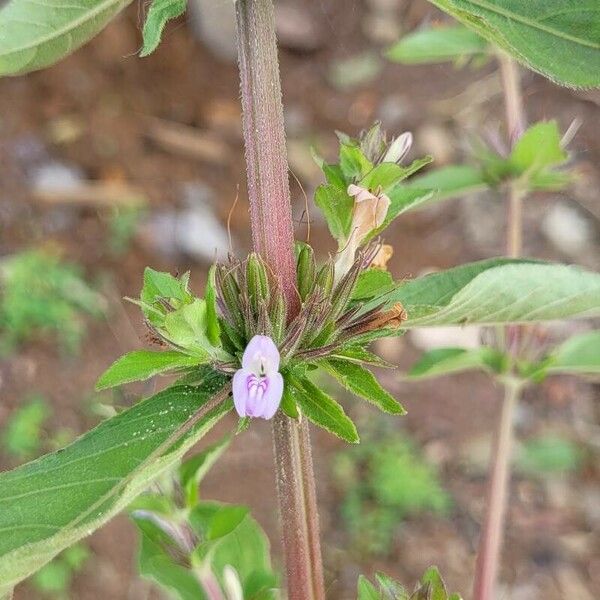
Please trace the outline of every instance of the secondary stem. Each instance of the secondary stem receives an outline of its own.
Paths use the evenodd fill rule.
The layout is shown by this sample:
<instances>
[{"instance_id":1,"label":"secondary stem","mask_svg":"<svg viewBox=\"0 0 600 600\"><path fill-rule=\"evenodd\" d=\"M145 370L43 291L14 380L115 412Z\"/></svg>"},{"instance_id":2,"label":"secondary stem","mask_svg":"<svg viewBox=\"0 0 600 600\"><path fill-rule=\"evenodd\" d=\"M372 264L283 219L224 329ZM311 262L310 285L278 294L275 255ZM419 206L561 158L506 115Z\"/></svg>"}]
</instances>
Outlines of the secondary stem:
<instances>
[{"instance_id":1,"label":"secondary stem","mask_svg":"<svg viewBox=\"0 0 600 600\"><path fill-rule=\"evenodd\" d=\"M236 10L243 118L252 234L255 250L263 256L285 297L290 318L297 314L299 302L296 286L293 231L281 92L272 0L236 0ZM307 423L292 420L279 411L272 422L278 493L289 600L323 600L324 592L315 485Z\"/></svg>"},{"instance_id":2,"label":"secondary stem","mask_svg":"<svg viewBox=\"0 0 600 600\"><path fill-rule=\"evenodd\" d=\"M500 560L506 510L510 460L512 444L514 410L519 398L522 384L516 380L504 381L505 393L493 451L484 525L479 547L475 575L473 596L474 600L493 600L494 596ZM525 120L518 67L508 54L502 53L498 57L503 85L509 146L512 148L524 131ZM507 204L507 254L514 259L522 254L522 203L525 193L519 181L510 181L509 186ZM506 327L505 343L506 349L514 358L518 351L521 334L519 326L510 326Z\"/></svg>"},{"instance_id":3,"label":"secondary stem","mask_svg":"<svg viewBox=\"0 0 600 600\"><path fill-rule=\"evenodd\" d=\"M504 383L505 391L500 420L493 449L493 463L490 484L487 501L487 509L480 547L477 559L476 574L473 595L474 600L491 600L494 596L502 543L507 500L508 478L512 444L514 410L520 394L520 383L511 380Z\"/></svg>"},{"instance_id":4,"label":"secondary stem","mask_svg":"<svg viewBox=\"0 0 600 600\"><path fill-rule=\"evenodd\" d=\"M510 56L502 52L498 57L504 93L507 131L509 146L512 148L525 129L525 120L520 82L519 68ZM522 201L524 195L518 181L512 180L509 185L509 196L507 206L507 254L512 257L518 257L522 251Z\"/></svg>"}]
</instances>

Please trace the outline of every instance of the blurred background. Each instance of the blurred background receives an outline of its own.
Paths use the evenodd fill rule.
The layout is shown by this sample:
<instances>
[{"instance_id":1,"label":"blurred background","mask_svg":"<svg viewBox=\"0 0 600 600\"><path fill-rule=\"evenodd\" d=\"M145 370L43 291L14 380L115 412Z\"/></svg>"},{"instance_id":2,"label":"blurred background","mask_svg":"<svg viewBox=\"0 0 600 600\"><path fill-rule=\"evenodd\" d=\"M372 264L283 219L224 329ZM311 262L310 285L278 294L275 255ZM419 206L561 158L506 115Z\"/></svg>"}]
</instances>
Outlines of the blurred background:
<instances>
[{"instance_id":1,"label":"blurred background","mask_svg":"<svg viewBox=\"0 0 600 600\"><path fill-rule=\"evenodd\" d=\"M192 287L199 290L214 256L248 253L250 245L231 0L191 0L187 17L168 24L161 46L150 58L138 59L144 7L136 1L89 44L53 68L0 82L0 467L9 468L67 443L116 409L165 384L161 381L100 394L93 392L95 380L121 353L144 345L146 334L139 311L121 298L139 295L143 266L192 274ZM451 376L424 383L402 382L397 371L386 371L383 381L409 411L404 418L385 417L347 398L344 403L359 425L364 443L352 449L321 431L313 433L329 598L354 599L357 575L381 570L411 585L431 563L438 565L451 589L469 596L485 492L485 475L500 393L483 373ZM412 130L415 140L411 158L431 153L437 167L464 161L478 135L504 136L501 85L494 60L480 67L403 66L386 61L382 51L406 32L447 18L424 0L287 0L276 3L296 237L307 238L305 202L309 198L312 243L326 253L334 249L310 199L321 175L311 156L311 145L332 160L337 146L335 129L354 135L379 118L390 135ZM600 597L600 408L597 385L566 376L551 378L526 394L517 414L517 439L499 598L518 600L593 600ZM526 255L599 267L600 94L563 89L530 72L522 71L528 121L556 118L563 132L574 122L582 124L569 147L580 179L564 192L531 196L524 207ZM486 191L403 216L389 229L388 240L396 249L389 268L397 279L503 253L505 212L503 195ZM135 574L135 530L123 515L65 554L16 591L17 599L55 598L137 600L163 597ZM238 437L203 485L203 497L248 504L271 538L275 563L281 563L269 423L257 423ZM405 371L424 350L443 345L478 344L478 330L426 330L382 343L377 351ZM214 436L235 424L232 416ZM565 324L563 335L583 325Z\"/></svg>"}]
</instances>

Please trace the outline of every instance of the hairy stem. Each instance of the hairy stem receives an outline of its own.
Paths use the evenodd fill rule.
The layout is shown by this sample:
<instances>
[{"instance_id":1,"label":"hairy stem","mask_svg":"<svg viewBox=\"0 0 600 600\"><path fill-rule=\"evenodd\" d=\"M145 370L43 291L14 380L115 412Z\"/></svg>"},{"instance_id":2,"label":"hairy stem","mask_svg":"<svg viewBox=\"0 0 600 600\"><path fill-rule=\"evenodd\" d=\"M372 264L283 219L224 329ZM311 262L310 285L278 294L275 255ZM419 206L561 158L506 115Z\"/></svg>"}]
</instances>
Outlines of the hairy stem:
<instances>
[{"instance_id":1,"label":"hairy stem","mask_svg":"<svg viewBox=\"0 0 600 600\"><path fill-rule=\"evenodd\" d=\"M514 408L518 401L522 384L516 380L504 381L505 393L491 461L491 470L484 525L479 547L475 575L473 596L474 600L494 600L503 537L509 476L509 468L512 445ZM502 53L498 56L503 84L508 141L511 149L525 130L525 119L518 66L507 54ZM515 258L522 254L522 203L526 193L518 181L513 180L509 183L507 203L507 235L506 246L508 256ZM515 358L518 352L522 332L520 326L508 325L505 330L504 340L507 352Z\"/></svg>"},{"instance_id":2,"label":"hairy stem","mask_svg":"<svg viewBox=\"0 0 600 600\"><path fill-rule=\"evenodd\" d=\"M500 419L493 449L493 460L491 476L486 506L486 513L481 542L476 565L476 574L473 595L474 600L493 600L500 560L500 555L503 537L509 475L509 469L512 445L514 410L519 398L521 388L518 382L511 380L504 383L504 395Z\"/></svg>"},{"instance_id":3,"label":"hairy stem","mask_svg":"<svg viewBox=\"0 0 600 600\"><path fill-rule=\"evenodd\" d=\"M505 106L507 132L509 145L512 148L525 129L525 120L520 82L519 67L509 55L501 53L498 58L500 65L501 76L503 87ZM512 257L519 257L522 251L522 202L524 194L517 181L512 180L509 185L509 194L507 206L507 254Z\"/></svg>"},{"instance_id":4,"label":"hairy stem","mask_svg":"<svg viewBox=\"0 0 600 600\"><path fill-rule=\"evenodd\" d=\"M293 231L279 71L272 0L236 0L236 14L238 30L238 46L243 116L243 127L246 155L251 223L254 247L270 268L272 276L285 296L290 320L295 317L299 309L293 245ZM315 485L307 423L292 420L279 411L273 419L273 436L283 545L285 554L288 594L288 600L320 600L324 598Z\"/></svg>"}]
</instances>

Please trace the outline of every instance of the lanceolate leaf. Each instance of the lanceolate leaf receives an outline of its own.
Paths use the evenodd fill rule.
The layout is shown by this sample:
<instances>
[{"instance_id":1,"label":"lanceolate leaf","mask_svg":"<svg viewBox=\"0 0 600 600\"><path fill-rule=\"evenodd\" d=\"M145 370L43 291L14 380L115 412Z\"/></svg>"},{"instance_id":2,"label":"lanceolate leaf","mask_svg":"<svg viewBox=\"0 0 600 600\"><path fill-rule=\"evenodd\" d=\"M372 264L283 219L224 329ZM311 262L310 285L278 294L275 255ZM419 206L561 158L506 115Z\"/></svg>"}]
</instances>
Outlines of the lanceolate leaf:
<instances>
[{"instance_id":1,"label":"lanceolate leaf","mask_svg":"<svg viewBox=\"0 0 600 600\"><path fill-rule=\"evenodd\" d=\"M168 20L178 17L186 11L187 0L152 0L143 29L143 47L140 56L144 57L152 53L157 47L160 42L163 30L165 25Z\"/></svg>"},{"instance_id":2,"label":"lanceolate leaf","mask_svg":"<svg viewBox=\"0 0 600 600\"><path fill-rule=\"evenodd\" d=\"M390 306L397 302L401 302L408 314L408 319L402 326L406 328L443 325L521 323L579 317L592 317L600 314L600 275L574 266L499 258L482 261L425 276L399 285L396 290L385 296ZM379 297L371 303L380 302ZM364 309L371 307L369 302Z\"/></svg>"},{"instance_id":3,"label":"lanceolate leaf","mask_svg":"<svg viewBox=\"0 0 600 600\"><path fill-rule=\"evenodd\" d=\"M408 373L409 379L425 379L460 372L477 369L496 372L503 370L504 358L501 353L487 346L483 346L479 348L470 349L460 348L438 348L425 353L412 367Z\"/></svg>"},{"instance_id":4,"label":"lanceolate leaf","mask_svg":"<svg viewBox=\"0 0 600 600\"><path fill-rule=\"evenodd\" d=\"M305 378L300 379L290 378L293 387L291 391L297 404L305 416L315 424L327 430L348 442L356 443L360 440L354 424L346 414L341 406L332 398L321 390L309 380Z\"/></svg>"},{"instance_id":5,"label":"lanceolate leaf","mask_svg":"<svg viewBox=\"0 0 600 600\"><path fill-rule=\"evenodd\" d=\"M66 448L0 475L0 596L50 560L63 549L90 534L124 508L159 475L171 466L232 407L231 399L224 400L227 390L223 377L215 376L200 387L180 386L170 388L105 421Z\"/></svg>"},{"instance_id":6,"label":"lanceolate leaf","mask_svg":"<svg viewBox=\"0 0 600 600\"><path fill-rule=\"evenodd\" d=\"M95 389L100 390L135 381L145 380L158 374L178 368L194 366L200 363L199 359L176 351L169 351L157 352L144 350L130 352L121 357L110 366L99 379Z\"/></svg>"},{"instance_id":7,"label":"lanceolate leaf","mask_svg":"<svg viewBox=\"0 0 600 600\"><path fill-rule=\"evenodd\" d=\"M521 62L551 79L572 87L594 87L600 85L600 23L597 0L526 0L429 0L434 4L468 26L493 43L506 50Z\"/></svg>"},{"instance_id":8,"label":"lanceolate leaf","mask_svg":"<svg viewBox=\"0 0 600 600\"><path fill-rule=\"evenodd\" d=\"M548 362L547 371L550 373L560 373L600 374L600 331L592 331L572 337L560 346L552 353Z\"/></svg>"},{"instance_id":9,"label":"lanceolate leaf","mask_svg":"<svg viewBox=\"0 0 600 600\"><path fill-rule=\"evenodd\" d=\"M58 2L54 0L11 0L0 12L0 75L10 75L21 74L48 66L58 61L91 39L122 9L132 0L70 0L66 2Z\"/></svg>"},{"instance_id":10,"label":"lanceolate leaf","mask_svg":"<svg viewBox=\"0 0 600 600\"><path fill-rule=\"evenodd\" d=\"M387 57L392 61L404 64L434 63L455 60L469 55L485 53L489 48L487 42L477 34L465 27L460 25L450 26L432 27L416 31L405 36L386 52Z\"/></svg>"},{"instance_id":11,"label":"lanceolate leaf","mask_svg":"<svg viewBox=\"0 0 600 600\"><path fill-rule=\"evenodd\" d=\"M348 390L362 398L372 403L385 412L392 414L406 414L404 408L386 391L382 388L373 374L368 370L358 364L337 359L328 359L320 363L321 366L344 386Z\"/></svg>"},{"instance_id":12,"label":"lanceolate leaf","mask_svg":"<svg viewBox=\"0 0 600 600\"><path fill-rule=\"evenodd\" d=\"M482 169L473 166L465 165L452 165L432 170L423 175L414 177L410 181L409 188L430 189L434 191L432 198L423 204L425 206L439 200L443 200L462 196L473 192L485 190L488 186Z\"/></svg>"}]
</instances>

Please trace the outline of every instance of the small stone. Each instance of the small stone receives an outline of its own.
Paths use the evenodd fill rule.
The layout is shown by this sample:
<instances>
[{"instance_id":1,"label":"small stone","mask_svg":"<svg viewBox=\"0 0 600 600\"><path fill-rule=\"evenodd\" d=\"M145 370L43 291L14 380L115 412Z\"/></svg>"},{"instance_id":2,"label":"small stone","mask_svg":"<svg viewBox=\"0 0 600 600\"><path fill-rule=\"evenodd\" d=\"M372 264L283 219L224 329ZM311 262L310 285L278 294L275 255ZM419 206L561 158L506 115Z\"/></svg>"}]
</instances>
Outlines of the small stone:
<instances>
[{"instance_id":1,"label":"small stone","mask_svg":"<svg viewBox=\"0 0 600 600\"><path fill-rule=\"evenodd\" d=\"M412 343L418 348L426 351L442 347L457 347L469 349L474 349L480 347L480 342L481 328L474 326L467 326L461 327L450 326L446 327L432 327L418 328L411 330L409 334Z\"/></svg>"},{"instance_id":2,"label":"small stone","mask_svg":"<svg viewBox=\"0 0 600 600\"><path fill-rule=\"evenodd\" d=\"M300 52L311 52L317 50L323 45L324 39L323 32L318 22L305 8L296 4L286 3L277 3L275 7L275 16L278 41L281 47Z\"/></svg>"},{"instance_id":3,"label":"small stone","mask_svg":"<svg viewBox=\"0 0 600 600\"><path fill-rule=\"evenodd\" d=\"M379 12L381 13L372 13L366 16L362 24L363 31L366 37L376 44L385 45L390 45L399 39L402 31L400 23L393 13Z\"/></svg>"},{"instance_id":4,"label":"small stone","mask_svg":"<svg viewBox=\"0 0 600 600\"><path fill-rule=\"evenodd\" d=\"M343 60L334 61L330 66L328 77L330 83L339 89L345 90L372 82L380 72L382 67L381 61L375 53L367 51L350 57Z\"/></svg>"},{"instance_id":5,"label":"small stone","mask_svg":"<svg viewBox=\"0 0 600 600\"><path fill-rule=\"evenodd\" d=\"M190 23L192 31L197 39L201 42L217 57L225 61L234 62L237 57L237 37L234 2L230 1L200 0L191 0L188 4L187 17Z\"/></svg>"},{"instance_id":6,"label":"small stone","mask_svg":"<svg viewBox=\"0 0 600 600\"><path fill-rule=\"evenodd\" d=\"M415 139L419 150L423 153L432 155L434 157L436 166L440 166L452 163L455 157L455 139L446 128L439 125L431 124L427 124L418 129L415 135Z\"/></svg>"},{"instance_id":7,"label":"small stone","mask_svg":"<svg viewBox=\"0 0 600 600\"><path fill-rule=\"evenodd\" d=\"M543 232L556 248L568 256L574 258L586 252L592 242L594 235L593 229L591 223L575 208L563 202L554 205L547 213L542 222L541 228Z\"/></svg>"},{"instance_id":8,"label":"small stone","mask_svg":"<svg viewBox=\"0 0 600 600\"><path fill-rule=\"evenodd\" d=\"M77 188L84 178L82 171L77 166L71 165L57 161L50 161L33 168L29 175L30 183L34 189L51 191L54 190L73 189Z\"/></svg>"},{"instance_id":9,"label":"small stone","mask_svg":"<svg viewBox=\"0 0 600 600\"><path fill-rule=\"evenodd\" d=\"M406 97L398 94L394 94L385 97L382 101L378 109L377 114L383 125L384 129L393 130L399 125L409 112L409 106Z\"/></svg>"},{"instance_id":10,"label":"small stone","mask_svg":"<svg viewBox=\"0 0 600 600\"><path fill-rule=\"evenodd\" d=\"M226 229L214 213L211 201L213 193L204 183L195 182L186 184L183 189L183 203L187 206L179 210L164 211L150 215L139 227L138 236L142 243L156 252L167 257L171 257L183 254L205 262L211 262L218 258L226 256L229 246L229 240Z\"/></svg>"}]
</instances>

